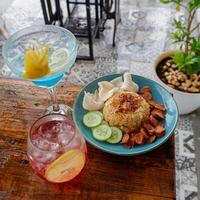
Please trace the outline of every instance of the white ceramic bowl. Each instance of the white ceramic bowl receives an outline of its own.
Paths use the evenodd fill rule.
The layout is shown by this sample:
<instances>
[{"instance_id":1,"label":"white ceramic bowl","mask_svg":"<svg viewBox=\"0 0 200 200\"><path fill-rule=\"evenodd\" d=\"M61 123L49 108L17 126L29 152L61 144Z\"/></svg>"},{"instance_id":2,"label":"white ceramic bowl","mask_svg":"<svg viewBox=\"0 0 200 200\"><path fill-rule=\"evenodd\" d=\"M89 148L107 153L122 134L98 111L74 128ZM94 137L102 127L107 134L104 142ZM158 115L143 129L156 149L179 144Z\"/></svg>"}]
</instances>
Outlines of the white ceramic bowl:
<instances>
[{"instance_id":1,"label":"white ceramic bowl","mask_svg":"<svg viewBox=\"0 0 200 200\"><path fill-rule=\"evenodd\" d=\"M154 67L153 72L154 70L154 76L155 80L168 90L171 94L172 93L175 100L177 104L179 112L179 114L184 115L182 114L187 114L195 110L200 107L200 93L189 93L180 91L172 88L168 86L162 81L161 81L156 72L156 69L159 63L166 58L169 57L173 56L178 51L169 51L162 53L155 61L154 63Z\"/></svg>"}]
</instances>

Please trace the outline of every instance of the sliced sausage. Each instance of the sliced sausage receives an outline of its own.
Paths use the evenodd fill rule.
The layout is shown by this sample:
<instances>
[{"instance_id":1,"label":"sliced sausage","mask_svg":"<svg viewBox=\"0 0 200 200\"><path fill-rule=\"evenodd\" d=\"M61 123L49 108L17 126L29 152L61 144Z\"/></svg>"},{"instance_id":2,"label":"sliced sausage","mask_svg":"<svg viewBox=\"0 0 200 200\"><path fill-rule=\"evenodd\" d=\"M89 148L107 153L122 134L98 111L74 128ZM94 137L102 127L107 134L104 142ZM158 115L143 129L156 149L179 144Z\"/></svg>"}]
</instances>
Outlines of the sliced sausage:
<instances>
[{"instance_id":1,"label":"sliced sausage","mask_svg":"<svg viewBox=\"0 0 200 200\"><path fill-rule=\"evenodd\" d=\"M165 106L162 104L157 104L156 103L155 108L162 111L165 111Z\"/></svg>"},{"instance_id":2,"label":"sliced sausage","mask_svg":"<svg viewBox=\"0 0 200 200\"><path fill-rule=\"evenodd\" d=\"M135 138L133 138L136 144L144 144L144 138L142 134L141 133L137 133L134 137Z\"/></svg>"},{"instance_id":3,"label":"sliced sausage","mask_svg":"<svg viewBox=\"0 0 200 200\"><path fill-rule=\"evenodd\" d=\"M149 86L144 86L144 87L140 89L139 93L142 94L146 92L151 92L151 90Z\"/></svg>"},{"instance_id":4,"label":"sliced sausage","mask_svg":"<svg viewBox=\"0 0 200 200\"><path fill-rule=\"evenodd\" d=\"M159 124L158 120L152 115L150 115L149 120L151 124L155 127Z\"/></svg>"},{"instance_id":5,"label":"sliced sausage","mask_svg":"<svg viewBox=\"0 0 200 200\"><path fill-rule=\"evenodd\" d=\"M151 143L155 141L156 137L156 135L151 135L153 136L150 136L147 142L147 143Z\"/></svg>"},{"instance_id":6,"label":"sliced sausage","mask_svg":"<svg viewBox=\"0 0 200 200\"><path fill-rule=\"evenodd\" d=\"M155 127L155 131L154 134L158 137L162 137L164 135L165 131L165 129L162 124L160 124Z\"/></svg>"},{"instance_id":7,"label":"sliced sausage","mask_svg":"<svg viewBox=\"0 0 200 200\"><path fill-rule=\"evenodd\" d=\"M148 101L149 106L150 104L150 108L154 109L156 104L156 102L152 100L150 100L151 101Z\"/></svg>"},{"instance_id":8,"label":"sliced sausage","mask_svg":"<svg viewBox=\"0 0 200 200\"><path fill-rule=\"evenodd\" d=\"M164 112L160 110L156 109L153 109L151 113L154 117L160 119L158 118L164 119Z\"/></svg>"},{"instance_id":9,"label":"sliced sausage","mask_svg":"<svg viewBox=\"0 0 200 200\"><path fill-rule=\"evenodd\" d=\"M154 131L154 128L149 122L145 121L143 125L145 129L146 129L150 136L151 135L152 135Z\"/></svg>"},{"instance_id":10,"label":"sliced sausage","mask_svg":"<svg viewBox=\"0 0 200 200\"><path fill-rule=\"evenodd\" d=\"M152 108L153 110L153 108L163 111L165 111L165 106L163 104L159 104L152 100L148 101L148 102L150 106L150 108Z\"/></svg>"},{"instance_id":11,"label":"sliced sausage","mask_svg":"<svg viewBox=\"0 0 200 200\"><path fill-rule=\"evenodd\" d=\"M129 139L129 137L130 137L128 133L125 133L122 138L121 142L119 143L123 144L128 143Z\"/></svg>"},{"instance_id":12,"label":"sliced sausage","mask_svg":"<svg viewBox=\"0 0 200 200\"><path fill-rule=\"evenodd\" d=\"M144 139L148 140L149 139L149 135L145 132L147 131L142 127L140 130L140 133L143 135Z\"/></svg>"},{"instance_id":13,"label":"sliced sausage","mask_svg":"<svg viewBox=\"0 0 200 200\"><path fill-rule=\"evenodd\" d=\"M141 96L147 101L153 100L152 99L152 94L149 92L144 92L146 93L142 93Z\"/></svg>"}]
</instances>

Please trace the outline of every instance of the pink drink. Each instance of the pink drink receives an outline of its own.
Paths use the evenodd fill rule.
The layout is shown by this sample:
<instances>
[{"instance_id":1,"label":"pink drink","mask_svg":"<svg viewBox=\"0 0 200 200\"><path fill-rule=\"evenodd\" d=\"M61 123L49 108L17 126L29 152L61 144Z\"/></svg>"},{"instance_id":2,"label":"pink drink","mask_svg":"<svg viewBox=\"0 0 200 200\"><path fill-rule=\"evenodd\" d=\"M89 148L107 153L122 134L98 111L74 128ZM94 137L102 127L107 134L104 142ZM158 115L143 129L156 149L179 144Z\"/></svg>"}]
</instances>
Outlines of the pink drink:
<instances>
[{"instance_id":1,"label":"pink drink","mask_svg":"<svg viewBox=\"0 0 200 200\"><path fill-rule=\"evenodd\" d=\"M33 125L29 134L28 141L28 156L31 165L33 169L39 176L44 178L51 182L60 183L68 181L72 179L79 174L83 167L85 163L87 149L86 144L84 139L76 127L71 117L58 114L51 114L43 117L37 120Z\"/></svg>"}]
</instances>

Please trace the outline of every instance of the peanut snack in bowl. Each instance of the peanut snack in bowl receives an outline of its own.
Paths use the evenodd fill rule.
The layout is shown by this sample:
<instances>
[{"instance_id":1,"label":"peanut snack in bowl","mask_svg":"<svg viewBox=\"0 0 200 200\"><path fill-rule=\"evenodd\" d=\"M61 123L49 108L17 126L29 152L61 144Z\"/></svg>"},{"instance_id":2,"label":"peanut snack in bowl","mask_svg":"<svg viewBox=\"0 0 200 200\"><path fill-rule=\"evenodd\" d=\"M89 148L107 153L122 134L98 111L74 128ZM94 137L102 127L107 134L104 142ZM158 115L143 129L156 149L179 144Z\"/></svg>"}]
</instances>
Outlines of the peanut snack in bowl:
<instances>
[{"instance_id":1,"label":"peanut snack in bowl","mask_svg":"<svg viewBox=\"0 0 200 200\"><path fill-rule=\"evenodd\" d=\"M90 94L90 98L88 98L88 94L86 92L83 101L83 108L90 111L83 116L83 122L87 127L91 128L93 137L97 140L107 142L113 144L120 143L128 147L132 147L136 145L141 145L147 143L151 143L156 140L157 137L161 137L165 134L165 129L161 121L165 118L165 109L164 105L156 103L153 99L150 87L146 86L139 89L138 85L133 81L130 73L125 73L123 77L119 77L110 81L111 82L105 81L98 83L99 89L95 91L95 94Z\"/></svg>"}]
</instances>

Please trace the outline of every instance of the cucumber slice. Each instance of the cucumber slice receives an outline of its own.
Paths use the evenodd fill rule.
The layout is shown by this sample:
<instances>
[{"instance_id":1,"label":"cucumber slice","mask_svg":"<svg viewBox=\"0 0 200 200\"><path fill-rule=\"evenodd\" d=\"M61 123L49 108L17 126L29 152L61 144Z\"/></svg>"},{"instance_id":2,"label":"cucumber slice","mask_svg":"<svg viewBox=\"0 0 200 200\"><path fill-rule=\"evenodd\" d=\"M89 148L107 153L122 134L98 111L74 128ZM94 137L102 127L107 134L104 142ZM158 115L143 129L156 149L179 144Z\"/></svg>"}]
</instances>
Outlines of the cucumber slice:
<instances>
[{"instance_id":1,"label":"cucumber slice","mask_svg":"<svg viewBox=\"0 0 200 200\"><path fill-rule=\"evenodd\" d=\"M108 125L109 126L108 122L107 122L104 120L103 119L100 125ZM97 127L91 127L93 133L93 130Z\"/></svg>"},{"instance_id":2,"label":"cucumber slice","mask_svg":"<svg viewBox=\"0 0 200 200\"><path fill-rule=\"evenodd\" d=\"M95 113L98 111L93 111L86 113L83 117L83 122L86 126L92 128L90 127L95 127L101 124L101 123L103 119L103 115L101 116L102 115Z\"/></svg>"},{"instance_id":3,"label":"cucumber slice","mask_svg":"<svg viewBox=\"0 0 200 200\"><path fill-rule=\"evenodd\" d=\"M119 128L115 127L111 127L112 133L110 138L106 140L108 143L115 144L120 142L122 138L122 132Z\"/></svg>"},{"instance_id":4,"label":"cucumber slice","mask_svg":"<svg viewBox=\"0 0 200 200\"><path fill-rule=\"evenodd\" d=\"M112 132L111 128L107 125L103 124L104 125L100 125L93 129L93 137L97 140L101 141L105 141L109 138L111 137Z\"/></svg>"},{"instance_id":5,"label":"cucumber slice","mask_svg":"<svg viewBox=\"0 0 200 200\"><path fill-rule=\"evenodd\" d=\"M90 111L101 116L103 120L103 113L99 111Z\"/></svg>"}]
</instances>

